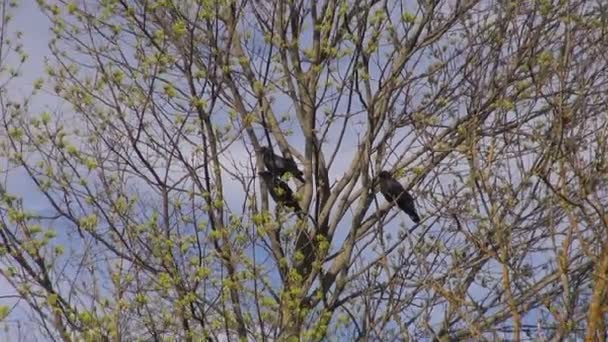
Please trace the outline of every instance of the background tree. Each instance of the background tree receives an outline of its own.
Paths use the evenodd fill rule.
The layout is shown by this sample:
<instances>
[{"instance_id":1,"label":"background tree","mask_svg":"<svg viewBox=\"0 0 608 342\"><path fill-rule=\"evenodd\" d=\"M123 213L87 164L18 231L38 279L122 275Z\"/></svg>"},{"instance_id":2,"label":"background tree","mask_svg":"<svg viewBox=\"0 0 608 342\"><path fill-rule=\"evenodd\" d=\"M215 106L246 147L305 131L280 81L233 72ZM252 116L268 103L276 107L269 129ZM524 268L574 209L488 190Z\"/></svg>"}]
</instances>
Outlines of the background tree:
<instances>
[{"instance_id":1,"label":"background tree","mask_svg":"<svg viewBox=\"0 0 608 342\"><path fill-rule=\"evenodd\" d=\"M2 105L9 168L17 168L34 182L50 207L43 214L24 210L19 199L5 192L2 207L3 275L27 302L45 337L56 339L127 340L139 339L218 340L463 340L586 337L593 340L605 335L606 276L608 272L606 164L606 8L601 2L579 1L370 0L284 1L40 1L40 6L54 25L45 89L54 91L64 105L58 110L37 113L28 110L36 95L18 107ZM259 147L270 145L275 153L294 158L302 167L305 182L288 180L306 217L274 203L256 172L263 169ZM422 221L418 226L378 194L377 174L384 169L393 172L415 199Z\"/></svg>"}]
</instances>

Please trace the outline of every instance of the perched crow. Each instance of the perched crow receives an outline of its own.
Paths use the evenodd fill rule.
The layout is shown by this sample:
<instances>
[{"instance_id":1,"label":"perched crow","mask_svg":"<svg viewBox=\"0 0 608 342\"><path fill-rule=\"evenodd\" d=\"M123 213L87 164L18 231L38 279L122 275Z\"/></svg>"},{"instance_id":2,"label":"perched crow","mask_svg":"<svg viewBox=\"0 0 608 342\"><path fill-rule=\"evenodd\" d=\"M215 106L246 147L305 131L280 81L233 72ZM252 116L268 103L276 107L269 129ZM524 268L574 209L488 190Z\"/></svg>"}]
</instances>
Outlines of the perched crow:
<instances>
[{"instance_id":1,"label":"perched crow","mask_svg":"<svg viewBox=\"0 0 608 342\"><path fill-rule=\"evenodd\" d=\"M420 223L420 218L417 213L416 210L413 197L409 194L399 182L392 178L391 174L387 171L383 171L379 173L380 185L380 191L388 202L396 202L399 208L403 210L416 223Z\"/></svg>"},{"instance_id":2,"label":"perched crow","mask_svg":"<svg viewBox=\"0 0 608 342\"><path fill-rule=\"evenodd\" d=\"M268 171L260 171L258 173L265 183L271 196L276 203L280 203L287 207L294 209L297 213L301 213L302 211L296 199L295 199L292 191L286 183Z\"/></svg>"},{"instance_id":3,"label":"perched crow","mask_svg":"<svg viewBox=\"0 0 608 342\"><path fill-rule=\"evenodd\" d=\"M304 183L303 172L299 170L297 165L292 158L285 158L277 155L272 152L270 148L265 146L260 148L260 152L262 153L263 157L263 161L267 169L272 173L280 177L287 172L289 172L296 178Z\"/></svg>"}]
</instances>

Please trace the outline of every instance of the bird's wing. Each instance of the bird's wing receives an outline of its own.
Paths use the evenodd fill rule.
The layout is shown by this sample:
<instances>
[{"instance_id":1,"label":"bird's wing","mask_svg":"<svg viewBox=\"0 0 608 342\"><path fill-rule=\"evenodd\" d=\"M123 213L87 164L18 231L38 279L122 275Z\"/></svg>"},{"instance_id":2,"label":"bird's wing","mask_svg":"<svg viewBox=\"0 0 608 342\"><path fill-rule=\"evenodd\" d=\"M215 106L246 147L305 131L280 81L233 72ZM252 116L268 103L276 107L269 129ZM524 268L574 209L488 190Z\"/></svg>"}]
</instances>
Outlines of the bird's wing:
<instances>
[{"instance_id":1,"label":"bird's wing","mask_svg":"<svg viewBox=\"0 0 608 342\"><path fill-rule=\"evenodd\" d=\"M272 172L275 172L277 167L276 159L271 152L267 152L266 154L265 152L263 159L264 163L268 169Z\"/></svg>"},{"instance_id":2,"label":"bird's wing","mask_svg":"<svg viewBox=\"0 0 608 342\"><path fill-rule=\"evenodd\" d=\"M386 191L394 198L398 198L401 194L405 192L405 189L398 181L391 179L387 181Z\"/></svg>"},{"instance_id":3,"label":"bird's wing","mask_svg":"<svg viewBox=\"0 0 608 342\"><path fill-rule=\"evenodd\" d=\"M273 157L277 169L281 170L285 170L288 166L288 161L284 158L280 156L275 154Z\"/></svg>"},{"instance_id":4,"label":"bird's wing","mask_svg":"<svg viewBox=\"0 0 608 342\"><path fill-rule=\"evenodd\" d=\"M291 158L284 158L285 163L288 168L294 171L299 171L296 162Z\"/></svg>"},{"instance_id":5,"label":"bird's wing","mask_svg":"<svg viewBox=\"0 0 608 342\"><path fill-rule=\"evenodd\" d=\"M409 208L413 208L413 210L415 210L414 205L414 200L413 198L408 192L404 190L399 197L397 201L399 206L402 208L408 207Z\"/></svg>"},{"instance_id":6,"label":"bird's wing","mask_svg":"<svg viewBox=\"0 0 608 342\"><path fill-rule=\"evenodd\" d=\"M391 194L385 191L381 191L381 192L383 196L387 202L393 202L394 199L393 198Z\"/></svg>"},{"instance_id":7,"label":"bird's wing","mask_svg":"<svg viewBox=\"0 0 608 342\"><path fill-rule=\"evenodd\" d=\"M402 192L400 198L402 200L406 200L413 203L414 200L410 193L407 191L402 187Z\"/></svg>"}]
</instances>

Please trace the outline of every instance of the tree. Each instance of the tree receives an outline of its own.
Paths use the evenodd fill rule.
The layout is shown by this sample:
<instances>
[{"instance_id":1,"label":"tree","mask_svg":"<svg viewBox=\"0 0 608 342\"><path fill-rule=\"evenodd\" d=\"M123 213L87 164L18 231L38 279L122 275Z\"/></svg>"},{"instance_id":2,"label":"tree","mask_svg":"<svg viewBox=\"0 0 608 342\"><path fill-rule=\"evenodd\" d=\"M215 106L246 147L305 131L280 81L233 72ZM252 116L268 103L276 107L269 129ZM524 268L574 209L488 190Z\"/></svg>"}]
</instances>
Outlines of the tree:
<instances>
[{"instance_id":1,"label":"tree","mask_svg":"<svg viewBox=\"0 0 608 342\"><path fill-rule=\"evenodd\" d=\"M267 1L68 1L38 2L53 24L52 53L44 86L71 108L38 113L28 111L36 93L16 107L2 106L8 163L34 182L50 208L44 213L24 210L15 194L4 193L2 207L3 276L19 291L45 336L60 340L204 339L225 340L436 340L549 338L584 336L591 340L605 336L606 275L608 271L606 147L606 7L583 0L518 2L461 0ZM276 209L257 173L264 166L255 151L262 146L273 146L302 165L305 181L294 192L307 219ZM382 169L395 174L416 199L422 222L415 226L380 196L375 179Z\"/></svg>"}]
</instances>

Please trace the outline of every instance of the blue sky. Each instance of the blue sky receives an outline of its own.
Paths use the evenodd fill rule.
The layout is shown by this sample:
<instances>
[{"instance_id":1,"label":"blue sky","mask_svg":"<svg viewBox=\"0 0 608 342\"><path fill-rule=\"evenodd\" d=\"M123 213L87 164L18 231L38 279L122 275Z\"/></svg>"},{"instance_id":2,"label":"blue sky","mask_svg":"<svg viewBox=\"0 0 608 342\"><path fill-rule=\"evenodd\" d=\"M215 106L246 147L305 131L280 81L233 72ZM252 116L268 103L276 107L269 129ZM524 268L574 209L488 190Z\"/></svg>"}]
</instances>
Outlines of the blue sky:
<instances>
[{"instance_id":1,"label":"blue sky","mask_svg":"<svg viewBox=\"0 0 608 342\"><path fill-rule=\"evenodd\" d=\"M25 63L25 67L21 70L22 76L14 80L7 89L9 98L14 98L18 101L26 97L31 92L34 81L44 75L44 58L48 53L48 43L50 38L49 21L39 10L35 1L28 0L22 2L14 12L14 19L8 24L9 36L13 35L17 29L23 33L21 42L29 58ZM38 192L36 187L27 175L23 174L22 170L17 169L11 171L6 178L6 187L9 192L22 198L26 208L39 212L44 210L47 204L45 200ZM20 337L26 341L36 341L35 334L37 330L27 324L27 319L23 320L17 324L16 320L26 317L27 304L23 301L22 304L14 310L9 318L0 324L0 336L2 340L16 339ZM42 111L46 103L57 103L57 98L39 92L36 102L31 103L31 110ZM0 276L0 297L14 294L15 290L7 284L4 278ZM15 304L15 299L0 299L0 303L11 306ZM11 54L8 63L14 65L15 55ZM6 328L1 327L6 324Z\"/></svg>"},{"instance_id":2,"label":"blue sky","mask_svg":"<svg viewBox=\"0 0 608 342\"><path fill-rule=\"evenodd\" d=\"M23 33L22 41L25 51L29 57L21 71L21 76L12 82L8 90L10 97L20 100L28 96L36 79L45 76L45 56L49 55L48 43L51 38L50 22L40 10L34 1L25 1L14 11L14 18L9 27L10 33L18 30ZM8 174L7 191L22 198L26 209L40 213L49 207L47 201L38 191L35 185L22 169L15 169ZM61 100L52 94L47 94L44 89L51 89L50 85L46 83L44 88L35 97L35 101L30 103L29 109L31 114L36 114L48 110L52 112L61 104ZM229 191L232 186L238 188L238 184L230 184L231 180L227 179L227 201L233 208L238 207L241 197L238 191ZM17 308L4 323L13 328L15 320L24 318L27 307L24 302L21 308ZM330 175L330 181L333 181L344 173L349 164L337 161L333 166ZM350 222L350 214L346 214L336 235L334 245L343 239ZM341 159L350 161L355 152L354 145L345 143L341 149ZM0 295L9 295L14 293L13 289L6 283L4 279L0 278ZM356 131L350 126L347 132L346 141L356 141ZM286 110L282 101L275 104L278 113ZM407 221L404 215L398 215L397 222L405 221L408 226L411 222ZM239 154L245 151L232 149L236 160L240 159ZM12 305L15 300L3 299L0 303ZM18 332L11 328L8 333L11 337ZM385 201L380 197L378 202L381 204ZM295 137L289 140L301 140ZM0 337L4 333L0 332Z\"/></svg>"},{"instance_id":3,"label":"blue sky","mask_svg":"<svg viewBox=\"0 0 608 342\"><path fill-rule=\"evenodd\" d=\"M11 31L18 29L23 32L23 38L24 50L29 54L29 59L26 63L26 68L22 69L23 76L14 81L9 90L9 94L18 99L28 95L31 90L33 82L39 77L44 76L44 58L49 52L47 45L50 38L49 21L39 10L35 2L30 0L22 3L15 13L15 17L10 27ZM10 181L6 184L9 191L22 197L27 208L38 211L43 211L46 207L46 200L40 196L31 180L19 170L14 170L9 176ZM36 97L36 102L31 103L30 110L35 113L44 111L46 105L53 111L60 103L59 99L52 95L48 95L41 92ZM237 208L241 199L240 193L236 191L230 191L231 186L240 190L239 186L235 182L232 186L227 178L227 200L232 208ZM341 176L348 164L338 162L332 167L330 175L330 182ZM342 220L340 232L336 236L335 243L342 240L350 223L350 214L347 214ZM395 220L391 222L390 227L396 227L403 222L407 228L411 227L411 221L400 213ZM347 143L342 149L343 153L342 158L349 161L353 155L354 149L347 147L352 144ZM0 295L15 293L0 277ZM356 141L356 135L352 128L349 128L348 141ZM277 110L277 114L285 111L284 103L278 101L274 106L283 110ZM238 160L240 153L244 152L236 148L231 151L235 154L233 159ZM24 311L20 310L12 318L22 317ZM418 200L418 206L424 214L423 202ZM381 206L384 202L383 197L378 197L378 202ZM4 299L2 303L11 303L11 300ZM393 155L389 159L393 161L398 158ZM400 180L405 184L405 179ZM296 136L293 140L299 140ZM4 333L0 332L0 337Z\"/></svg>"}]
</instances>

